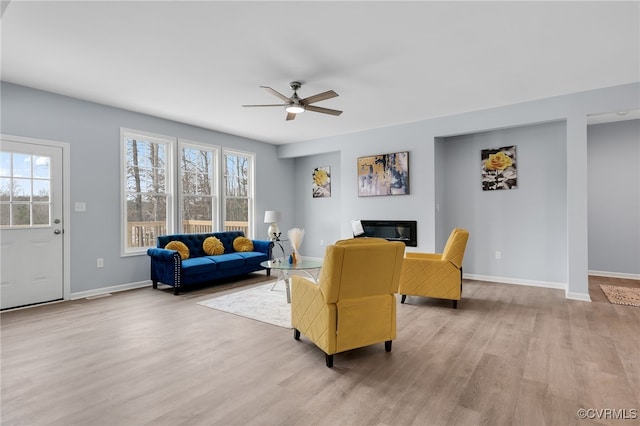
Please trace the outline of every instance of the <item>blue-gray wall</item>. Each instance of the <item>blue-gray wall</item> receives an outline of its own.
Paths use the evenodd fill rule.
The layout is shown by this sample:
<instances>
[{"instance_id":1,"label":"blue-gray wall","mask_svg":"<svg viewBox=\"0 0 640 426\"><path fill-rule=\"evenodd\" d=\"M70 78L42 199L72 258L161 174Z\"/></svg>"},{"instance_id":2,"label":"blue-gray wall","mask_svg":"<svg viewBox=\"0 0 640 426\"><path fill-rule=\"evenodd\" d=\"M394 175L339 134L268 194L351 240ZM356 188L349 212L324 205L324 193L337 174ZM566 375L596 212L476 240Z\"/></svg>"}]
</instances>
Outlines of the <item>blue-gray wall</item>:
<instances>
[{"instance_id":1,"label":"blue-gray wall","mask_svg":"<svg viewBox=\"0 0 640 426\"><path fill-rule=\"evenodd\" d=\"M548 208L529 211L519 209L495 220L481 212L477 217L488 223L473 223L470 245L465 260L465 272L508 282L528 284L561 284L570 298L588 300L588 276L589 264L587 170L587 115L640 108L640 82L384 128L276 147L247 139L10 84L1 83L1 133L70 143L71 155L71 192L68 202L83 201L87 203L87 213L72 213L65 226L71 234L71 292L80 293L148 280L148 260L146 256L120 257L120 225L119 130L124 127L188 139L256 153L256 202L257 236L266 235L266 226L260 222L265 209L278 209L284 213L280 228L303 227L307 233L301 250L304 256L322 257L326 245L338 239L351 237L351 219L393 219L418 221L418 247L407 249L414 251L439 251L454 222L449 216L462 202L451 198L448 186L450 167L440 166L475 156L473 168L464 171L471 186L463 188L472 198L465 207L486 204L487 197L520 198L530 195ZM357 157L410 150L411 195L386 197L357 197ZM479 148L509 145L514 138L518 147L520 188L500 194L487 194L474 187L479 179ZM543 235L525 244L514 243L508 233L479 247L482 226L497 228L506 222L517 226L510 216L530 215L537 221ZM332 197L314 200L311 195L311 172L316 166L332 166ZM538 164L549 143L561 148L552 161L559 166L551 172ZM525 259L535 259L542 267L521 269ZM543 245L558 257L551 260L539 250ZM105 269L95 268L97 256L105 259ZM557 186L548 194L539 192L544 185ZM498 264L493 256L498 249L504 256ZM532 187L532 176L541 181Z\"/></svg>"},{"instance_id":2,"label":"blue-gray wall","mask_svg":"<svg viewBox=\"0 0 640 426\"><path fill-rule=\"evenodd\" d=\"M3 134L63 142L70 144L70 194L65 194L66 202L73 204L78 201L86 202L87 211L83 213L71 211L71 217L64 218L65 232L70 233L71 268L70 285L72 294L98 292L102 289L149 280L149 258L145 255L120 257L120 196L120 128L122 127L212 144L221 147L256 153L256 198L255 202L256 236L266 239L267 227L263 222L264 211L274 209L283 210L282 229L293 226L294 197L290 189L293 178L294 160L277 158L277 150L273 145L124 110L2 82L1 89L1 130ZM104 268L96 269L96 258L104 258Z\"/></svg>"},{"instance_id":3,"label":"blue-gray wall","mask_svg":"<svg viewBox=\"0 0 640 426\"><path fill-rule=\"evenodd\" d=\"M596 274L636 278L640 275L640 120L631 120L605 124L589 125L588 130L588 161L589 179L588 183L589 257L589 269Z\"/></svg>"},{"instance_id":4,"label":"blue-gray wall","mask_svg":"<svg viewBox=\"0 0 640 426\"><path fill-rule=\"evenodd\" d=\"M443 156L435 168L443 173L437 173L436 186L443 195L440 211L435 214L442 217L442 225L446 231L458 226L469 230L470 236L463 266L465 273L481 277L505 277L544 283L549 286L563 287L567 280L566 254L567 250L566 219L567 215L566 196L567 181L566 172L566 129L563 121L472 134L442 139L439 143ZM480 175L481 150L516 145L518 183L517 188L508 190L482 191ZM448 235L442 233L436 244L440 251L444 245ZM496 252L500 252L500 259L496 259Z\"/></svg>"},{"instance_id":5,"label":"blue-gray wall","mask_svg":"<svg viewBox=\"0 0 640 426\"><path fill-rule=\"evenodd\" d=\"M330 212L311 208L311 195L296 199L297 209L305 211L305 215L295 215L298 226L308 228L329 214L341 229L340 239L351 236L351 218L418 220L418 247L406 250L429 252L440 250L452 224L446 222L447 190L442 183L447 171L438 166L446 161L447 150L443 149L447 140L456 141L457 136L490 132L490 140L480 135L481 140L470 155L479 156L479 145L504 146L501 140L505 135L523 138L527 161L541 160L545 150L536 148L535 138L548 136L558 151L553 153L559 171L546 174L554 179L545 182L551 186L561 184L549 195L540 195L540 184L533 194L543 203L559 203L539 214L536 220L550 223L533 245L513 243L506 234L474 252L475 234L471 234L471 250L467 254L471 262L464 272L505 282L564 287L567 297L580 300L589 300L588 290L587 149L587 115L640 108L640 82L623 85L421 121L407 124L279 146L278 153L281 158L294 158L311 166L323 165L321 156L328 152L339 152L341 180L333 179L332 188L341 187L337 208ZM356 161L358 157L398 151L410 151L411 195L380 197L357 197ZM527 172L521 171L521 188L497 197L519 197L531 190L531 178L545 181L544 168L536 164L530 164ZM321 257L323 250L316 238L304 240L303 251L306 255ZM309 171L296 165L296 181L309 182ZM528 267L524 273L518 268L531 258L541 263L540 268ZM557 255L558 259L540 254L541 246ZM472 173L479 180L479 162L476 158ZM495 261L495 251L501 251L504 256L498 265ZM505 221L504 217L492 221L490 226L497 227ZM483 194L478 185L476 197L489 197L497 194ZM481 260L491 256L491 265L483 265ZM516 128L515 133L494 131ZM531 214L523 209L521 216ZM481 224L473 224L475 230Z\"/></svg>"},{"instance_id":6,"label":"blue-gray wall","mask_svg":"<svg viewBox=\"0 0 640 426\"><path fill-rule=\"evenodd\" d=\"M324 254L325 247L340 239L341 233L341 223L337 220L340 216L341 183L343 179L340 166L340 155L336 151L311 157L301 158L296 161L295 168L294 190L296 203L295 212L295 227L305 228L305 236L303 240L303 246L300 252L304 256L317 257L321 258ZM314 168L328 165L331 169L331 197L312 198L312 175Z\"/></svg>"}]
</instances>

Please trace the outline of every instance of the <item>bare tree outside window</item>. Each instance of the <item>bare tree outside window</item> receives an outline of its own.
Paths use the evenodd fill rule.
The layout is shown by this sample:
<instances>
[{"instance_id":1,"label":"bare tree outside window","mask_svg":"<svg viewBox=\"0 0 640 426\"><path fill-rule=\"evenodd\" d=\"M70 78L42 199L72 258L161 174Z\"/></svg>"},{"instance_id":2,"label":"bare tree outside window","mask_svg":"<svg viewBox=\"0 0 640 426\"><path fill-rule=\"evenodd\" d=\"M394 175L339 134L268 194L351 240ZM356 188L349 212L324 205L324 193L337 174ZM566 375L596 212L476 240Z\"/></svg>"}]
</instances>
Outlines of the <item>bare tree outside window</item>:
<instances>
[{"instance_id":1,"label":"bare tree outside window","mask_svg":"<svg viewBox=\"0 0 640 426\"><path fill-rule=\"evenodd\" d=\"M242 231L251 238L254 154L228 150L221 155L220 148L214 145L121 128L121 150L123 173L123 191L122 206L123 212L122 249L124 254L144 254L146 247L156 247L158 236L172 233L176 230L185 233L200 233L235 230ZM12 195L11 189L0 180L0 223L4 218L4 212L8 207L2 201ZM47 196L46 188L34 186L43 207ZM223 202L218 201L222 191ZM29 212L20 212L24 217ZM45 211L39 212L44 218Z\"/></svg>"},{"instance_id":2,"label":"bare tree outside window","mask_svg":"<svg viewBox=\"0 0 640 426\"><path fill-rule=\"evenodd\" d=\"M129 137L126 141L126 214L128 238L127 248L147 247L155 244L156 237L166 232L167 226L167 202L168 196L166 184L167 172L167 143L158 142Z\"/></svg>"},{"instance_id":3,"label":"bare tree outside window","mask_svg":"<svg viewBox=\"0 0 640 426\"><path fill-rule=\"evenodd\" d=\"M226 152L224 156L225 216L225 222L226 228L236 224L244 223L249 229L250 213L250 200L252 195L251 180L251 173L253 156L236 153Z\"/></svg>"},{"instance_id":4,"label":"bare tree outside window","mask_svg":"<svg viewBox=\"0 0 640 426\"><path fill-rule=\"evenodd\" d=\"M210 232L214 230L215 220L214 164L215 160L215 151L197 147L183 146L181 150L181 160L180 171L181 175L182 221L182 231L187 233Z\"/></svg>"}]
</instances>

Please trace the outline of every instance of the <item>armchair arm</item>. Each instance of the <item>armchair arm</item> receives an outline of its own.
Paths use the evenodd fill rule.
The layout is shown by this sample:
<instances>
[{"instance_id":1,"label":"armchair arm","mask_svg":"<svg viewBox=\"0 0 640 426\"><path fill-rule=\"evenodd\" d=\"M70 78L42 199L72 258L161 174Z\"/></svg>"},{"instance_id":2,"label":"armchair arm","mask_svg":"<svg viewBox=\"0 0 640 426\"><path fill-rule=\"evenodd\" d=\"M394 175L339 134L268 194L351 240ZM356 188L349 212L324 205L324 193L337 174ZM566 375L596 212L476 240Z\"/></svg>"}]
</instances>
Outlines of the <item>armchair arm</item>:
<instances>
[{"instance_id":1,"label":"armchair arm","mask_svg":"<svg viewBox=\"0 0 640 426\"><path fill-rule=\"evenodd\" d=\"M336 323L337 317L335 304L326 304L324 296L319 285L306 278L299 276L291 276L291 314L292 326L311 340L327 354L334 354L336 351Z\"/></svg>"},{"instance_id":2,"label":"armchair arm","mask_svg":"<svg viewBox=\"0 0 640 426\"><path fill-rule=\"evenodd\" d=\"M406 257L403 261L403 263L398 292L403 295L417 295L454 300L459 300L461 292L461 270L451 260L438 258L433 259L432 256L424 255L415 257Z\"/></svg>"},{"instance_id":3,"label":"armchair arm","mask_svg":"<svg viewBox=\"0 0 640 426\"><path fill-rule=\"evenodd\" d=\"M439 253L422 253L408 252L406 253L405 254L405 258L419 259L434 260L440 260L443 254Z\"/></svg>"}]
</instances>

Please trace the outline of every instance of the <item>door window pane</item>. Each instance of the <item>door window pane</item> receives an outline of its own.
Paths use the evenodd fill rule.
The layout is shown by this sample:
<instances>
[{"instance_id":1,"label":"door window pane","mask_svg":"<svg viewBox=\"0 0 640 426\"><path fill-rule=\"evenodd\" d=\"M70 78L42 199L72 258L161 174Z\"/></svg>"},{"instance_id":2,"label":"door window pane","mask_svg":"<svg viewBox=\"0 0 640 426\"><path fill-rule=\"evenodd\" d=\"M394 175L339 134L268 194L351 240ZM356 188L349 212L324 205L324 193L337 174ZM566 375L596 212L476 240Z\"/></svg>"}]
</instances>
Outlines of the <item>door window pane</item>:
<instances>
[{"instance_id":1,"label":"door window pane","mask_svg":"<svg viewBox=\"0 0 640 426\"><path fill-rule=\"evenodd\" d=\"M50 225L50 204L34 204L32 208L32 215L33 225Z\"/></svg>"},{"instance_id":2,"label":"door window pane","mask_svg":"<svg viewBox=\"0 0 640 426\"><path fill-rule=\"evenodd\" d=\"M51 222L51 157L4 151L0 153L0 212L3 216L0 220L0 225L4 227L49 226Z\"/></svg>"}]
</instances>

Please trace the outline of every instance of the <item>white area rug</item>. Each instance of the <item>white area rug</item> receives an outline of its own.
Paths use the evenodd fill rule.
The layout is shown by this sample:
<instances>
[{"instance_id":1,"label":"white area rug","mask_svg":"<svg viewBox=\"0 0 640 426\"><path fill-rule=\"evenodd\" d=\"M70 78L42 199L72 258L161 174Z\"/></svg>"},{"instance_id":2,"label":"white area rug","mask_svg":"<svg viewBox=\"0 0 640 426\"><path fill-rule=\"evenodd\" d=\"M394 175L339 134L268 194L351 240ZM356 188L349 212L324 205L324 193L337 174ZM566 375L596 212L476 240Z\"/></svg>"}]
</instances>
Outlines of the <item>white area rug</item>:
<instances>
[{"instance_id":1,"label":"white area rug","mask_svg":"<svg viewBox=\"0 0 640 426\"><path fill-rule=\"evenodd\" d=\"M274 282L220 296L200 302L198 304L221 311L275 325L282 327L291 329L291 313L290 304L287 303L285 286L283 281L278 281L276 286L272 289Z\"/></svg>"}]
</instances>

